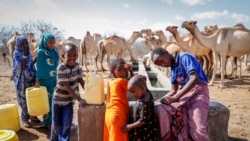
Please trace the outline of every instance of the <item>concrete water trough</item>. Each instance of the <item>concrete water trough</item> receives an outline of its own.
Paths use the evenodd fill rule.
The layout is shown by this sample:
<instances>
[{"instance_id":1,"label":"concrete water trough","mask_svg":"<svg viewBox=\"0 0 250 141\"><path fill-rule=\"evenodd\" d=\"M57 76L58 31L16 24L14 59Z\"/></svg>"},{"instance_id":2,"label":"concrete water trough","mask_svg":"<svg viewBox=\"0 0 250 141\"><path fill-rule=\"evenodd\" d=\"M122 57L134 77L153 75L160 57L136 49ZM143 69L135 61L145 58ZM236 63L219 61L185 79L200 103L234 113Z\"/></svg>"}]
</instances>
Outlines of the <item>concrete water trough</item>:
<instances>
[{"instance_id":1,"label":"concrete water trough","mask_svg":"<svg viewBox=\"0 0 250 141\"><path fill-rule=\"evenodd\" d=\"M146 67L145 66L142 60L139 60L137 65L133 65L134 75L140 74L146 76L147 79L146 84L147 82L147 87L151 92L154 98L154 100L157 100L162 97L171 89L171 85L168 77L167 77L159 70L153 65L150 66L150 68ZM133 97L129 96L129 98L131 101L135 100Z\"/></svg>"}]
</instances>

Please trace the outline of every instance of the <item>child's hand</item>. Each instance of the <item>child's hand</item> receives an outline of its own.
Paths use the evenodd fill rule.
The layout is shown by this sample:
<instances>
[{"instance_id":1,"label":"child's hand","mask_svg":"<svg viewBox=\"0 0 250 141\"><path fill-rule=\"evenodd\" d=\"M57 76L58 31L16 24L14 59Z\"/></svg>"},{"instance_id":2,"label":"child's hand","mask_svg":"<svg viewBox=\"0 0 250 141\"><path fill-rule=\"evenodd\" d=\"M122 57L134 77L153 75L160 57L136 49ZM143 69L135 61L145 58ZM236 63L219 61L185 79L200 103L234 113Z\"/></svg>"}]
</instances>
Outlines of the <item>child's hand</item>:
<instances>
[{"instance_id":1,"label":"child's hand","mask_svg":"<svg viewBox=\"0 0 250 141\"><path fill-rule=\"evenodd\" d=\"M81 99L79 102L79 107L84 107L82 106L86 105L86 100L85 99Z\"/></svg>"},{"instance_id":2,"label":"child's hand","mask_svg":"<svg viewBox=\"0 0 250 141\"><path fill-rule=\"evenodd\" d=\"M122 127L122 131L124 132L128 132L132 129L128 126L130 125L125 125Z\"/></svg>"},{"instance_id":3,"label":"child's hand","mask_svg":"<svg viewBox=\"0 0 250 141\"><path fill-rule=\"evenodd\" d=\"M124 64L124 69L129 70L133 69L132 68L132 65L128 64Z\"/></svg>"}]
</instances>

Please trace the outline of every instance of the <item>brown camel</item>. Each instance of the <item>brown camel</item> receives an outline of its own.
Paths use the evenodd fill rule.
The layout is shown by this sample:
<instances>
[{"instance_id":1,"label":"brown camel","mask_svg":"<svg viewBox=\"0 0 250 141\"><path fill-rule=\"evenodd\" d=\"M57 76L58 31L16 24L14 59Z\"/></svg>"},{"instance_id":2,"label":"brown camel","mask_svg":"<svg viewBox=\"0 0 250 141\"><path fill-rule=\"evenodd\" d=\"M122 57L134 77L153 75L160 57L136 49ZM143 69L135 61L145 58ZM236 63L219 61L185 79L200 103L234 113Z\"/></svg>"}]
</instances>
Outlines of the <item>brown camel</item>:
<instances>
[{"instance_id":1,"label":"brown camel","mask_svg":"<svg viewBox=\"0 0 250 141\"><path fill-rule=\"evenodd\" d=\"M110 59L111 53L115 53L118 58L122 57L123 51L128 50L131 60L134 64L135 60L135 59L132 52L131 47L140 36L141 38L141 33L137 31L134 31L129 39L127 41L125 38L121 37L115 35L104 39L100 40L100 42L98 42L98 53L95 58L96 68L98 69L97 61L99 56L101 57L101 68L103 72L105 70L103 66L103 59L105 54L107 54L107 60L109 67L110 65Z\"/></svg>"},{"instance_id":2,"label":"brown camel","mask_svg":"<svg viewBox=\"0 0 250 141\"><path fill-rule=\"evenodd\" d=\"M247 29L239 26L229 27L225 27L221 28L211 36L204 36L199 30L196 24L198 22L194 21L185 21L182 23L182 27L187 29L200 43L212 49L214 54L214 60L213 73L212 78L210 82L210 85L212 85L215 77L217 64L218 62L218 56L220 56L221 60L221 82L219 86L221 88L225 87L224 86L224 75L223 75L226 65L226 57L229 56L237 57L250 53L250 46L249 48L250 40L250 31Z\"/></svg>"},{"instance_id":3,"label":"brown camel","mask_svg":"<svg viewBox=\"0 0 250 141\"><path fill-rule=\"evenodd\" d=\"M85 66L87 73L89 70L87 66L87 60L88 58L91 62L92 61L92 57L97 54L97 44L100 39L101 39L101 35L97 33L94 33L93 36L91 36L89 31L87 31L85 36L84 37L80 42L80 63Z\"/></svg>"}]
</instances>

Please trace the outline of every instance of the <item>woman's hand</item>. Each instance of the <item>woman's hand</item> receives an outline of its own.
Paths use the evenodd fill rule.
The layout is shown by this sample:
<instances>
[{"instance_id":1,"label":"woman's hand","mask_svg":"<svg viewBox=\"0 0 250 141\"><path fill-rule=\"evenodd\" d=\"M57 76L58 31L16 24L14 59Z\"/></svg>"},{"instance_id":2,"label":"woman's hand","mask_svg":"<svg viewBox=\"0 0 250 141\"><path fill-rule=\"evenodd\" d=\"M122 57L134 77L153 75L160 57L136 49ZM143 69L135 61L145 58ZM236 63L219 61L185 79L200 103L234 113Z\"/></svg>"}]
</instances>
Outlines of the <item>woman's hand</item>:
<instances>
[{"instance_id":1,"label":"woman's hand","mask_svg":"<svg viewBox=\"0 0 250 141\"><path fill-rule=\"evenodd\" d=\"M171 95L173 96L167 96L163 99L165 99L165 104L170 104L176 102L179 98L175 95Z\"/></svg>"},{"instance_id":2,"label":"woman's hand","mask_svg":"<svg viewBox=\"0 0 250 141\"><path fill-rule=\"evenodd\" d=\"M129 70L128 71L132 69L132 65L128 64L125 64L123 65L125 70Z\"/></svg>"},{"instance_id":3,"label":"woman's hand","mask_svg":"<svg viewBox=\"0 0 250 141\"><path fill-rule=\"evenodd\" d=\"M40 83L38 79L37 79L35 83L35 86L33 87L38 87L36 88L40 87Z\"/></svg>"}]
</instances>

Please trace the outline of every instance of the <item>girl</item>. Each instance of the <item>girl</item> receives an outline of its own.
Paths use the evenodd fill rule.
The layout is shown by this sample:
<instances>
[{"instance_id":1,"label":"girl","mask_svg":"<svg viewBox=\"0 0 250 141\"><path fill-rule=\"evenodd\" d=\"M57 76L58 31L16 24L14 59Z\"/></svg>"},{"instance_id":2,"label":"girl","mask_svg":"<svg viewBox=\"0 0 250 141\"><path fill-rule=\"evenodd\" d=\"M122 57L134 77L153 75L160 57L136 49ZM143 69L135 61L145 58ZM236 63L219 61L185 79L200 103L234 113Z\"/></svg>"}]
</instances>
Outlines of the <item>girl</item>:
<instances>
[{"instance_id":1,"label":"girl","mask_svg":"<svg viewBox=\"0 0 250 141\"><path fill-rule=\"evenodd\" d=\"M129 106L128 99L126 94L127 90L127 86L128 80L126 79L129 72L132 77L133 73L130 65L126 64L124 60L122 59L116 59L111 62L110 67L111 74L113 75L114 79L108 83L108 88L106 102L105 122L104 129L104 141L128 141L128 134L124 132L122 132L122 126L126 124L128 120L129 112Z\"/></svg>"},{"instance_id":2,"label":"girl","mask_svg":"<svg viewBox=\"0 0 250 141\"><path fill-rule=\"evenodd\" d=\"M16 40L16 46L14 51L13 60L12 71L15 89L16 89L16 93L19 106L20 106L22 111L21 114L21 122L22 120L24 126L27 127L31 127L29 120L31 118L28 113L27 108L25 93L25 89L34 85L35 81L35 77L36 71L33 62L32 57L30 53L27 39L23 36L18 36ZM35 119L38 120L37 118L33 118L35 121Z\"/></svg>"},{"instance_id":3,"label":"girl","mask_svg":"<svg viewBox=\"0 0 250 141\"><path fill-rule=\"evenodd\" d=\"M51 127L50 126L52 121L51 114L52 95L53 95L55 86L56 86L56 71L59 61L59 56L57 48L55 46L56 39L55 38L52 34L46 33L42 35L41 40L39 44L39 46L37 58L37 71L35 87L44 86L46 87L49 95L49 99L50 111L46 116L45 114L43 121L45 126Z\"/></svg>"},{"instance_id":4,"label":"girl","mask_svg":"<svg viewBox=\"0 0 250 141\"><path fill-rule=\"evenodd\" d=\"M132 121L133 123L125 125L122 129L125 133L129 131L129 140L131 141L148 140L153 141L157 141L158 131L157 127L157 123L154 106L154 100L152 95L148 89L147 90L146 82L146 78L147 77L138 75L131 78L128 83L128 91L132 93L133 95L137 100L137 101L133 108Z\"/></svg>"}]
</instances>

